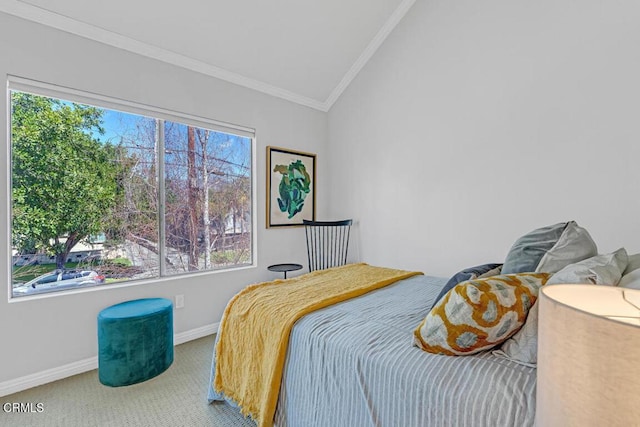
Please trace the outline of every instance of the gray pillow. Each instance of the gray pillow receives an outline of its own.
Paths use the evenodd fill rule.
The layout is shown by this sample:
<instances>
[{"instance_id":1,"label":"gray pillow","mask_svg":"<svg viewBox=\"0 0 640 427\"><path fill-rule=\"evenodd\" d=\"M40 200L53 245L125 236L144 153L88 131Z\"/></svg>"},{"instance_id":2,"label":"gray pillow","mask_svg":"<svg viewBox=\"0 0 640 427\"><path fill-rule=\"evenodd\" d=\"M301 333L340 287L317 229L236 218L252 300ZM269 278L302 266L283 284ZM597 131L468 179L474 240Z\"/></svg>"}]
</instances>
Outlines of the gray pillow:
<instances>
[{"instance_id":1,"label":"gray pillow","mask_svg":"<svg viewBox=\"0 0 640 427\"><path fill-rule=\"evenodd\" d=\"M534 230L519 238L514 244L507 255L501 274L509 274L527 272L542 272L555 273L567 265L572 264L587 258L597 255L597 247L588 232L574 221L556 224Z\"/></svg>"},{"instance_id":2,"label":"gray pillow","mask_svg":"<svg viewBox=\"0 0 640 427\"><path fill-rule=\"evenodd\" d=\"M620 280L623 272L627 266L628 262L628 255L623 247L612 253L600 255L567 266L555 274L547 281L547 285L564 283L575 284L591 284L616 286Z\"/></svg>"}]
</instances>

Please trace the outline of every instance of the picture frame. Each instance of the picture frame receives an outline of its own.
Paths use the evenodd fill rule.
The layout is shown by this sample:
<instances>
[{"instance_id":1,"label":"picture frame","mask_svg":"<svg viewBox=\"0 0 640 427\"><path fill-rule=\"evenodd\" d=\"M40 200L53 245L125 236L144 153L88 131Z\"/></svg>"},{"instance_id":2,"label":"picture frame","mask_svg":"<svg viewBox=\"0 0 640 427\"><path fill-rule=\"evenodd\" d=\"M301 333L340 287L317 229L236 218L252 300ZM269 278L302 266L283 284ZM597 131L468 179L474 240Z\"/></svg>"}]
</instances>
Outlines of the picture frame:
<instances>
[{"instance_id":1,"label":"picture frame","mask_svg":"<svg viewBox=\"0 0 640 427\"><path fill-rule=\"evenodd\" d=\"M279 227L288 227L303 226L303 220L315 220L316 206L316 154L277 147L267 146L267 203L266 210L267 214L266 223L266 228Z\"/></svg>"}]
</instances>

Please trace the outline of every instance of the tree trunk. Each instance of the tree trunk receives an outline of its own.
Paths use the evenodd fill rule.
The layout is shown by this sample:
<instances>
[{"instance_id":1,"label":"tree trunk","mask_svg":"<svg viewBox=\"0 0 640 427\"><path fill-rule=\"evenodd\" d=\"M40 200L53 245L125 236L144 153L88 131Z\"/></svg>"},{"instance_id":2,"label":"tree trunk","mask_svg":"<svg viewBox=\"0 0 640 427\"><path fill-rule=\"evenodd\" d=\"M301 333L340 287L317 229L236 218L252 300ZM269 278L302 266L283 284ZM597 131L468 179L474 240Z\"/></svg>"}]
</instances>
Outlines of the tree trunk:
<instances>
[{"instance_id":1,"label":"tree trunk","mask_svg":"<svg viewBox=\"0 0 640 427\"><path fill-rule=\"evenodd\" d=\"M56 268L57 270L64 269L65 265L66 258L68 255L69 254L61 253L57 253L56 256Z\"/></svg>"},{"instance_id":2,"label":"tree trunk","mask_svg":"<svg viewBox=\"0 0 640 427\"><path fill-rule=\"evenodd\" d=\"M197 203L198 194L196 170L195 147L195 131L193 127L188 126L188 154L187 158L188 168L188 192L189 226L189 271L198 270L198 226Z\"/></svg>"},{"instance_id":3,"label":"tree trunk","mask_svg":"<svg viewBox=\"0 0 640 427\"><path fill-rule=\"evenodd\" d=\"M204 187L203 194L204 199L203 202L204 244L205 251L204 268L207 269L211 267L211 238L210 234L211 232L211 228L209 212L209 201L208 178L208 172L205 165L203 168L203 183Z\"/></svg>"},{"instance_id":4,"label":"tree trunk","mask_svg":"<svg viewBox=\"0 0 640 427\"><path fill-rule=\"evenodd\" d=\"M209 209L209 191L208 186L209 176L207 150L207 145L210 132L198 130L198 134L202 151L202 168L203 194L203 223L204 243L203 245L205 249L204 258L204 269L207 269L211 267L211 225Z\"/></svg>"},{"instance_id":5,"label":"tree trunk","mask_svg":"<svg viewBox=\"0 0 640 427\"><path fill-rule=\"evenodd\" d=\"M84 236L80 236L76 233L71 233L68 237L64 244L60 246L58 238L55 239L56 255L56 269L64 269L66 261L70 253L73 248Z\"/></svg>"}]
</instances>

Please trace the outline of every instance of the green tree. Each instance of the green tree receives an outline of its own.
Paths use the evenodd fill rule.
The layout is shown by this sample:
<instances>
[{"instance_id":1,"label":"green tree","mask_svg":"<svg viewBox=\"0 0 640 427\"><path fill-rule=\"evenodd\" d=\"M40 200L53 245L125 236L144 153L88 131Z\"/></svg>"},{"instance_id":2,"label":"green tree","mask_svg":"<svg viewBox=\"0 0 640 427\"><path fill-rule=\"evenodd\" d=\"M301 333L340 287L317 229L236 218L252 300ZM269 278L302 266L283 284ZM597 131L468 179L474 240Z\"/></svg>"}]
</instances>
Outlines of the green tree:
<instances>
[{"instance_id":1,"label":"green tree","mask_svg":"<svg viewBox=\"0 0 640 427\"><path fill-rule=\"evenodd\" d=\"M67 256L76 244L89 236L100 232L113 209L118 195L117 185L118 167L113 157L114 149L103 145L94 137L95 133L102 134L101 121L103 110L97 108L19 92L12 92L12 114L11 119L13 172L12 177L13 214L12 237L14 246L21 252L35 248L56 256L56 268L63 268Z\"/></svg>"}]
</instances>

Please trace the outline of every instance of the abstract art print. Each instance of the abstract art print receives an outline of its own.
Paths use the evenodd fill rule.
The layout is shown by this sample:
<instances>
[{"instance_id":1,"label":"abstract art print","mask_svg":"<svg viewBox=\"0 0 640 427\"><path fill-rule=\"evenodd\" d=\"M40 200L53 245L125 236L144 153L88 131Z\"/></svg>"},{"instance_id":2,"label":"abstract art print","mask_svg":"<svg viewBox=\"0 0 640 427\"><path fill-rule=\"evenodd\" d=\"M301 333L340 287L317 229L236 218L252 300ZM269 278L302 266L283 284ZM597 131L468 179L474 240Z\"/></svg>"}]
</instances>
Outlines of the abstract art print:
<instances>
[{"instance_id":1,"label":"abstract art print","mask_svg":"<svg viewBox=\"0 0 640 427\"><path fill-rule=\"evenodd\" d=\"M268 146L267 154L267 227L298 226L303 226L303 219L310 220L315 220L315 185L316 155L287 149Z\"/></svg>"}]
</instances>

